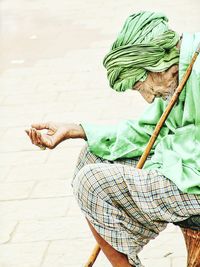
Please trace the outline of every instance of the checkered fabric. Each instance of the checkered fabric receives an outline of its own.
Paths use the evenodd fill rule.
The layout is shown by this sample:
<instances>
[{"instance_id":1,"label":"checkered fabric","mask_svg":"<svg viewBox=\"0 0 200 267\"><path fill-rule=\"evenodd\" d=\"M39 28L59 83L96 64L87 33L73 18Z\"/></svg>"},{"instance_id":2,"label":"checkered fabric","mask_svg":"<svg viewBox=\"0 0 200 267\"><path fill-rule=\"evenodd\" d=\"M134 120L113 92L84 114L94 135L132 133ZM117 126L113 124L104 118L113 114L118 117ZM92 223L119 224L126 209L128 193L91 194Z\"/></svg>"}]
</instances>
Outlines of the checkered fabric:
<instances>
[{"instance_id":1,"label":"checkered fabric","mask_svg":"<svg viewBox=\"0 0 200 267\"><path fill-rule=\"evenodd\" d=\"M130 263L134 266L141 267L142 265L137 255L141 250L145 244L156 237L161 231L165 229L167 222L174 222L181 221L195 214L200 214L200 196L185 194L178 190L175 184L157 171L153 170L141 170L135 168L138 159L121 159L114 162L102 159L92 154L86 145L82 150L79 157L75 171L72 183L74 193L79 205L85 216L91 223L99 234L113 247L117 250L127 255Z\"/></svg>"}]
</instances>

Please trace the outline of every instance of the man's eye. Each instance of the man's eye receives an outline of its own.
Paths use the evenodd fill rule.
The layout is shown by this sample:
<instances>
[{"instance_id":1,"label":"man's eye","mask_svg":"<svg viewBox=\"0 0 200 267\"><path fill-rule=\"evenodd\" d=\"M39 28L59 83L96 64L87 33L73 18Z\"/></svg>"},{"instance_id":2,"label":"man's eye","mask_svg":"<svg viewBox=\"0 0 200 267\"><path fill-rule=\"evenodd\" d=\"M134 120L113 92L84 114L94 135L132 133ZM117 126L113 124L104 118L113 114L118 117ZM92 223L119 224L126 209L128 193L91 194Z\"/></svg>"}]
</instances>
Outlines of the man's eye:
<instances>
[{"instance_id":1,"label":"man's eye","mask_svg":"<svg viewBox=\"0 0 200 267\"><path fill-rule=\"evenodd\" d=\"M163 95L161 93L157 93L156 95L157 97L161 97Z\"/></svg>"}]
</instances>

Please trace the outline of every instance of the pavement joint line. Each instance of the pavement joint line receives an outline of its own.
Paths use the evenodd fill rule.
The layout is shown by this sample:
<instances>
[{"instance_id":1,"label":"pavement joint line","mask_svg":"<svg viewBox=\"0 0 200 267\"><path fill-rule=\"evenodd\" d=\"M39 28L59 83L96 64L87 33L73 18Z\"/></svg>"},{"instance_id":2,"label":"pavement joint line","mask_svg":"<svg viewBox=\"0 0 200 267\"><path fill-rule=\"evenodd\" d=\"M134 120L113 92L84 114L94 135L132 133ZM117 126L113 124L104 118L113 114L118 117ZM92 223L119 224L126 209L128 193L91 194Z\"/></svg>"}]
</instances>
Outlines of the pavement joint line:
<instances>
[{"instance_id":1,"label":"pavement joint line","mask_svg":"<svg viewBox=\"0 0 200 267\"><path fill-rule=\"evenodd\" d=\"M12 167L12 165L10 165L8 170L7 170L5 175L4 173L3 180L1 181L2 183L6 182L11 171ZM4 167L4 165L0 165L0 167Z\"/></svg>"},{"instance_id":2,"label":"pavement joint line","mask_svg":"<svg viewBox=\"0 0 200 267\"><path fill-rule=\"evenodd\" d=\"M10 242L11 244L15 231L16 233L16 229L17 229L19 225L19 221L17 221L16 225L14 227L12 232L10 233L9 238L7 241L8 242L3 243L6 244Z\"/></svg>"},{"instance_id":3,"label":"pavement joint line","mask_svg":"<svg viewBox=\"0 0 200 267\"><path fill-rule=\"evenodd\" d=\"M51 156L49 152L48 154L44 161L44 164L48 164L49 160ZM43 152L43 151L42 150L42 152Z\"/></svg>"},{"instance_id":4,"label":"pavement joint line","mask_svg":"<svg viewBox=\"0 0 200 267\"><path fill-rule=\"evenodd\" d=\"M31 196L36 187L40 181L38 180L34 180L34 185L32 187L31 191L29 193L28 197L26 198L31 199L32 199Z\"/></svg>"},{"instance_id":5,"label":"pavement joint line","mask_svg":"<svg viewBox=\"0 0 200 267\"><path fill-rule=\"evenodd\" d=\"M44 264L46 256L48 253L48 252L51 242L49 241L46 247L44 252L40 263L39 264L40 267L42 267L43 263Z\"/></svg>"},{"instance_id":6,"label":"pavement joint line","mask_svg":"<svg viewBox=\"0 0 200 267\"><path fill-rule=\"evenodd\" d=\"M82 238L78 237L74 237L62 239L61 238L57 239L53 238L55 239L38 240L34 241L21 241L23 242L16 241L16 242L14 241L10 243L8 243L12 245L19 244L26 244L35 243L46 242L50 242L54 243L52 242L67 241L73 241L77 240L75 241L87 240L89 241L94 240L94 244L95 242L95 240L93 236L91 234L91 237L82 237L84 238L80 237ZM4 245L6 244L1 244L0 247ZM89 227L88 229L88 233L90 233L89 231Z\"/></svg>"},{"instance_id":7,"label":"pavement joint line","mask_svg":"<svg viewBox=\"0 0 200 267\"><path fill-rule=\"evenodd\" d=\"M68 195L64 196L50 197L39 198L35 197L37 198L27 198L27 197L22 199L18 199L6 200L1 200L0 202L12 202L16 201L19 202L23 201L27 200L25 201L34 200L39 200L54 199L64 199L73 197L73 195Z\"/></svg>"},{"instance_id":8,"label":"pavement joint line","mask_svg":"<svg viewBox=\"0 0 200 267\"><path fill-rule=\"evenodd\" d=\"M28 149L14 150L0 152L0 156L2 154L17 153L30 152L35 152L33 153L38 152L40 152L38 153L44 152L38 148L37 150L35 149L36 150L32 149Z\"/></svg>"},{"instance_id":9,"label":"pavement joint line","mask_svg":"<svg viewBox=\"0 0 200 267\"><path fill-rule=\"evenodd\" d=\"M70 204L73 202L74 198L72 194L71 197L71 198L68 208L67 208L65 216L67 217L70 210Z\"/></svg>"},{"instance_id":10,"label":"pavement joint line","mask_svg":"<svg viewBox=\"0 0 200 267\"><path fill-rule=\"evenodd\" d=\"M35 221L42 222L40 221L45 221L49 220L48 221L60 219L60 218L63 219L67 218L69 216L61 215L57 216L59 215L51 217L36 218L34 219L21 219L20 222L30 222ZM70 216L70 218L77 218L74 216Z\"/></svg>"},{"instance_id":11,"label":"pavement joint line","mask_svg":"<svg viewBox=\"0 0 200 267\"><path fill-rule=\"evenodd\" d=\"M38 181L40 184L40 182L44 182L51 181L49 182L56 181L65 181L71 179L71 177L66 177L62 178L62 177L60 178L49 178L41 179L41 180L37 178L28 179L20 180L16 181L12 180L7 181L8 178L7 177L5 181L4 179L1 183L0 181L0 184L5 182L11 184L16 183L20 183L18 184L28 182L30 181L31 183L31 181L34 182Z\"/></svg>"},{"instance_id":12,"label":"pavement joint line","mask_svg":"<svg viewBox=\"0 0 200 267\"><path fill-rule=\"evenodd\" d=\"M43 197L37 198L38 197L33 197L27 198L31 200L39 199L43 200L44 199L52 199L56 198L56 199L61 197L66 198L73 197L73 194L70 195L69 193L68 195L58 196L60 195L56 196Z\"/></svg>"}]
</instances>

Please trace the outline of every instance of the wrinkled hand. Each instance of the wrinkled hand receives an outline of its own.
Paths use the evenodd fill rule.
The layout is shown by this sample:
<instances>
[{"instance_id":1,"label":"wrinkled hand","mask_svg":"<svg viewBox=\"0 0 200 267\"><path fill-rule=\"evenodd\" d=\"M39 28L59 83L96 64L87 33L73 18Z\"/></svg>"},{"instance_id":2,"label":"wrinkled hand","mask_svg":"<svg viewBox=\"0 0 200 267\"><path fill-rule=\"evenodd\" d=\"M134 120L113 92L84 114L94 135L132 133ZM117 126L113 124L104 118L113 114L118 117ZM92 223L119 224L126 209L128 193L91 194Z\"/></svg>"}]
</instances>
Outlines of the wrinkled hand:
<instances>
[{"instance_id":1,"label":"wrinkled hand","mask_svg":"<svg viewBox=\"0 0 200 267\"><path fill-rule=\"evenodd\" d=\"M46 123L38 123L32 124L30 129L26 129L25 131L30 138L32 143L44 149L47 147L47 148L52 149L56 147L59 143L69 138L76 138L81 137L79 138L84 138L83 130L81 126L74 124L48 122ZM41 131L43 130L47 130L47 132L45 133Z\"/></svg>"}]
</instances>

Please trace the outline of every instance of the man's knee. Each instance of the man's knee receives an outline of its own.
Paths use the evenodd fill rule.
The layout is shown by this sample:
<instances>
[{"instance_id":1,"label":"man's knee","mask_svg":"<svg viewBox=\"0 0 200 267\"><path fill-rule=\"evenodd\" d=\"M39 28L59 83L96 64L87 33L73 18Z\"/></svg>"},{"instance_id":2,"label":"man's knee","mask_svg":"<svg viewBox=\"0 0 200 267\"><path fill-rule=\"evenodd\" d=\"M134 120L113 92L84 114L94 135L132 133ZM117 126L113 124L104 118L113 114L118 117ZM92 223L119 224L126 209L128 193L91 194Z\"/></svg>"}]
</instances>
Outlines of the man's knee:
<instances>
[{"instance_id":1,"label":"man's knee","mask_svg":"<svg viewBox=\"0 0 200 267\"><path fill-rule=\"evenodd\" d=\"M96 166L95 165L97 164L87 164L81 168L74 178L72 184L74 195L79 198L82 196L86 195L94 189L96 182L96 178L94 174L94 170Z\"/></svg>"}]
</instances>

